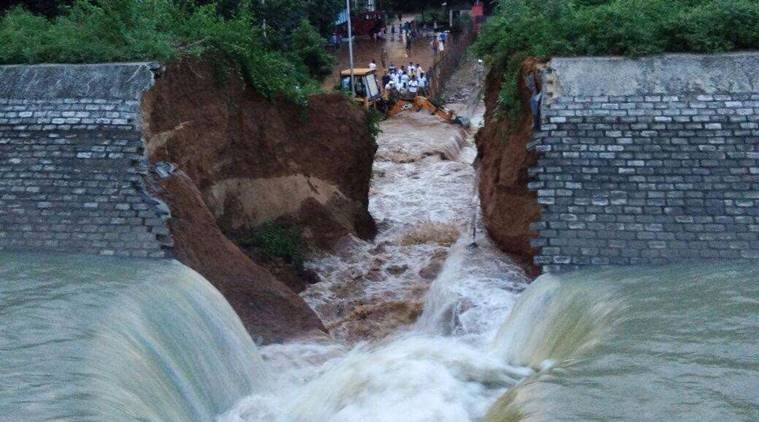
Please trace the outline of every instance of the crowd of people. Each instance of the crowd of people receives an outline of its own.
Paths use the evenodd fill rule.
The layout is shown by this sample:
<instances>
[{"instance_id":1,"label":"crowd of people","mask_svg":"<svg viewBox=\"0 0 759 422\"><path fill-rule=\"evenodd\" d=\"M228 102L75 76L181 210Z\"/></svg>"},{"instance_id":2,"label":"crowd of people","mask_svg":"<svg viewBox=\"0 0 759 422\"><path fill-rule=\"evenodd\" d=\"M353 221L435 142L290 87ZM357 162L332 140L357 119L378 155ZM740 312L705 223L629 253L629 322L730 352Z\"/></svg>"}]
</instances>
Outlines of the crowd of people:
<instances>
[{"instance_id":1,"label":"crowd of people","mask_svg":"<svg viewBox=\"0 0 759 422\"><path fill-rule=\"evenodd\" d=\"M411 97L418 95L425 95L429 86L429 80L422 67L419 63L410 62L407 66L405 65L398 68L392 63L389 65L388 70L382 77L382 86L386 94L390 96ZM376 68L376 64L373 60L374 68Z\"/></svg>"},{"instance_id":2,"label":"crowd of people","mask_svg":"<svg viewBox=\"0 0 759 422\"><path fill-rule=\"evenodd\" d=\"M384 92L386 98L391 97L409 98L418 95L428 95L431 82L431 75L427 74L421 64L412 62L397 68L394 63L389 63L387 48L383 45L380 55L380 67L375 59L369 63L368 68L379 72L384 70L384 74L377 82L379 90ZM438 28L437 24L422 24L415 20L403 21L402 16L398 14L398 21L387 26L382 26L374 31L371 36L375 40L385 40L405 42L407 58L411 58L411 48L413 40L424 37L431 40L429 44L432 49L433 55L437 56L445 51L448 34L443 28ZM333 42L339 42L336 35Z\"/></svg>"}]
</instances>

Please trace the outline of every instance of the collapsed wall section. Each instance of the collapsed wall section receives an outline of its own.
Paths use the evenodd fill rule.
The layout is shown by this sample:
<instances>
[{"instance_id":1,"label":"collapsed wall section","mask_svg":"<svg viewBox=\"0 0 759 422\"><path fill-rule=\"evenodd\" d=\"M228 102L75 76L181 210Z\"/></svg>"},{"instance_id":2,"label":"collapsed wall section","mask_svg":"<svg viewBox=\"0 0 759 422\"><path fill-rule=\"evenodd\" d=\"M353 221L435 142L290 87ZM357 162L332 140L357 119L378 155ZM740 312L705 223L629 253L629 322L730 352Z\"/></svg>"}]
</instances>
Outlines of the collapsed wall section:
<instances>
[{"instance_id":1,"label":"collapsed wall section","mask_svg":"<svg viewBox=\"0 0 759 422\"><path fill-rule=\"evenodd\" d=\"M139 121L139 99L153 84L152 65L147 63L124 64L0 66L0 250L38 250L143 257L165 257L172 242L164 219L167 210L146 193L142 176L147 170Z\"/></svg>"},{"instance_id":2,"label":"collapsed wall section","mask_svg":"<svg viewBox=\"0 0 759 422\"><path fill-rule=\"evenodd\" d=\"M541 219L532 226L540 235L531 243L541 250L533 261L549 273L590 265L619 265L656 264L699 259L759 259L759 65L759 53L738 53L707 56L691 55L669 55L638 59L612 58L558 58L551 60L544 72L540 131L535 133L530 148L540 154L539 162L530 169L530 188L537 192L542 209Z\"/></svg>"}]
</instances>

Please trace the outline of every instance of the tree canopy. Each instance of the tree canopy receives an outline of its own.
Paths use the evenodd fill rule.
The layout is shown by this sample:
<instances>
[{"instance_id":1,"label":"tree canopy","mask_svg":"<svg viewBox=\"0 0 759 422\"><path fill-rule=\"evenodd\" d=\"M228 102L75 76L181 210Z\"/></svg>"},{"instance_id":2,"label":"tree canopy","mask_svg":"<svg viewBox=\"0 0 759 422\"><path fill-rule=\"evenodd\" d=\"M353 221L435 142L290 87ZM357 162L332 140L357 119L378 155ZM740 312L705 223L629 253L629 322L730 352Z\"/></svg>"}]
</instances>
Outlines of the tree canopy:
<instances>
[{"instance_id":1,"label":"tree canopy","mask_svg":"<svg viewBox=\"0 0 759 422\"><path fill-rule=\"evenodd\" d=\"M5 12L0 19L0 63L35 63L50 62L73 63L148 60L170 61L185 55L215 54L227 58L226 62L239 66L250 83L262 94L268 96L282 95L294 100L303 101L307 93L318 89L317 81L329 73L332 59L325 49L326 42L309 19L309 14L317 15L334 0L271 0L261 1L238 0L201 1L191 0L73 0L70 5L62 4L54 10L38 2L17 2L37 4L37 8L26 9L22 3ZM323 18L314 23L327 29L327 22Z\"/></svg>"},{"instance_id":2,"label":"tree canopy","mask_svg":"<svg viewBox=\"0 0 759 422\"><path fill-rule=\"evenodd\" d=\"M500 102L513 115L520 109L517 94L517 74L521 61L528 56L548 57L552 56L605 55L641 56L666 52L695 52L706 53L759 48L759 1L753 0L500 0L496 12L483 27L474 48L477 53L507 69Z\"/></svg>"}]
</instances>

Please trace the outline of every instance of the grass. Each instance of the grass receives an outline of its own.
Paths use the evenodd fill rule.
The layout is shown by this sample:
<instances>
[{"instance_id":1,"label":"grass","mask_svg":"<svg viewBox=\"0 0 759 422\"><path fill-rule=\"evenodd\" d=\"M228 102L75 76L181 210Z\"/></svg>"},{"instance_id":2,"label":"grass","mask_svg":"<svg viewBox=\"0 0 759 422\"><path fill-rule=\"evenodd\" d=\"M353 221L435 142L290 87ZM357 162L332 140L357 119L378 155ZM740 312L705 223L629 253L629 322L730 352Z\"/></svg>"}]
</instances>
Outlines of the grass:
<instances>
[{"instance_id":1,"label":"grass","mask_svg":"<svg viewBox=\"0 0 759 422\"><path fill-rule=\"evenodd\" d=\"M257 249L264 255L269 258L280 258L293 265L297 268L301 268L305 254L304 243L300 230L296 227L282 225L271 222L267 222L254 229L239 241L244 247Z\"/></svg>"}]
</instances>

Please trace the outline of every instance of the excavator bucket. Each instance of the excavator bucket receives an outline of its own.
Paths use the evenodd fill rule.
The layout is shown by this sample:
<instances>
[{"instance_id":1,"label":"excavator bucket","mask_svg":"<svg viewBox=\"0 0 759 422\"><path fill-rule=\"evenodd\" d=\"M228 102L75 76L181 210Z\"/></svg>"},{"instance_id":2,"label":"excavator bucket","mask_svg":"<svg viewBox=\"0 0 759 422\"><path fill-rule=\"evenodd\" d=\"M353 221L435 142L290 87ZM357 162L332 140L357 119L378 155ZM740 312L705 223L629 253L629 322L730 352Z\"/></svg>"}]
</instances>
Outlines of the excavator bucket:
<instances>
[{"instance_id":1,"label":"excavator bucket","mask_svg":"<svg viewBox=\"0 0 759 422\"><path fill-rule=\"evenodd\" d=\"M418 111L425 110L432 114L437 116L445 122L467 126L468 122L464 119L457 117L453 111L437 105L426 97L422 96L416 96L410 99L399 98L390 100L390 105L386 114L389 118L403 111L409 110Z\"/></svg>"}]
</instances>

